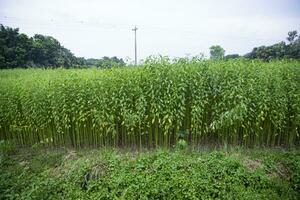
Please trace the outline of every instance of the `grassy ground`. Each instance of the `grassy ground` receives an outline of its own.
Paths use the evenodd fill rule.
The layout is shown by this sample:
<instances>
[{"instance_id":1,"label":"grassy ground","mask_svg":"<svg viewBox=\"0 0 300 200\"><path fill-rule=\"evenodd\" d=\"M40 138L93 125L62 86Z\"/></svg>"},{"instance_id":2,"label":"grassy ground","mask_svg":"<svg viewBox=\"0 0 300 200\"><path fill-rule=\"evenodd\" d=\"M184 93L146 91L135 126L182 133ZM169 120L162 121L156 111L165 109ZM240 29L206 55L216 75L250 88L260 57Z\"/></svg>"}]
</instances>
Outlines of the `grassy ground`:
<instances>
[{"instance_id":1,"label":"grassy ground","mask_svg":"<svg viewBox=\"0 0 300 200\"><path fill-rule=\"evenodd\" d=\"M248 150L236 148L232 150L203 150L199 151L181 150L158 150L138 152L119 150L98 150L92 149L86 150L29 148L16 150L7 148L2 151L0 159L0 199L113 199L238 199L300 199L300 150Z\"/></svg>"}]
</instances>

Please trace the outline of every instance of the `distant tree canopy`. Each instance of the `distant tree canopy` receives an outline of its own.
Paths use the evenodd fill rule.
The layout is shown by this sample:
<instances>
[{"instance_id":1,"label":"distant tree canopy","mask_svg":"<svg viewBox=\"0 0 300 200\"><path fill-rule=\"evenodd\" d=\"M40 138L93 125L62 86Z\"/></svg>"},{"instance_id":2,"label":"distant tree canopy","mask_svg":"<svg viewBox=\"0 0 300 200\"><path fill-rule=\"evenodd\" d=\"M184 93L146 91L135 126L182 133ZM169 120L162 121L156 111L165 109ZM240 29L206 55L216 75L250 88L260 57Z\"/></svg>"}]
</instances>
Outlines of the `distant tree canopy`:
<instances>
[{"instance_id":1,"label":"distant tree canopy","mask_svg":"<svg viewBox=\"0 0 300 200\"><path fill-rule=\"evenodd\" d=\"M27 35L20 33L18 28L14 29L15 28L6 27L0 24L0 69L23 67L46 67L44 68L53 67L53 68L60 67L67 67L65 68L83 66L90 67L92 66L104 68L121 67L126 65L124 61L116 57L104 57L100 59L91 58L87 59L80 57L76 57L72 52L61 45L58 40L50 36L46 36L37 34L32 37L28 37ZM267 61L274 59L281 59L285 58L290 59L300 59L300 37L297 31L289 31L287 38L288 43L283 41L279 43L269 46L264 46L256 47L249 53L243 56L236 54L230 54L225 56L225 50L219 45L210 46L210 58L213 59L226 59L225 60L243 57L250 59L261 59Z\"/></svg>"},{"instance_id":2,"label":"distant tree canopy","mask_svg":"<svg viewBox=\"0 0 300 200\"><path fill-rule=\"evenodd\" d=\"M210 58L213 59L222 59L224 58L225 50L219 45L214 45L210 47Z\"/></svg>"},{"instance_id":3,"label":"distant tree canopy","mask_svg":"<svg viewBox=\"0 0 300 200\"><path fill-rule=\"evenodd\" d=\"M62 67L91 66L103 67L124 66L125 64L123 60L116 57L108 58L110 57L104 57L101 59L86 59L82 57L75 57L72 52L61 45L58 40L50 36L46 36L37 34L32 37L28 37L27 35L20 33L18 28L14 29L9 27L6 27L0 24L0 69L22 67Z\"/></svg>"},{"instance_id":4,"label":"distant tree canopy","mask_svg":"<svg viewBox=\"0 0 300 200\"><path fill-rule=\"evenodd\" d=\"M287 38L288 42L287 44L283 41L270 46L262 46L254 48L251 52L245 55L246 58L255 59L262 59L267 61L273 59L281 59L285 58L290 59L300 59L300 35L299 37L297 31L290 31Z\"/></svg>"},{"instance_id":5,"label":"distant tree canopy","mask_svg":"<svg viewBox=\"0 0 300 200\"><path fill-rule=\"evenodd\" d=\"M85 60L85 65L89 66L93 66L106 68L117 67L125 66L126 65L122 58L120 59L116 57L115 56L110 58L105 56L101 59L97 59L91 58Z\"/></svg>"},{"instance_id":6,"label":"distant tree canopy","mask_svg":"<svg viewBox=\"0 0 300 200\"><path fill-rule=\"evenodd\" d=\"M241 56L238 54L231 54L227 55L224 57L224 53L225 51L221 46L217 45L210 47L210 58L213 59L226 59L224 60L234 59L242 57L250 59L261 59L265 61L268 61L274 59L300 59L300 37L297 32L296 30L288 32L287 41L289 42L287 43L283 41L270 46L262 46L253 48L253 50L249 53L243 56Z\"/></svg>"},{"instance_id":7,"label":"distant tree canopy","mask_svg":"<svg viewBox=\"0 0 300 200\"><path fill-rule=\"evenodd\" d=\"M49 66L58 67L60 66L69 67L73 65L77 65L77 58L67 49L60 45L60 43L54 38L53 37L36 34L32 39L33 40L31 52L32 57L31 57L33 62L32 65L41 66Z\"/></svg>"},{"instance_id":8,"label":"distant tree canopy","mask_svg":"<svg viewBox=\"0 0 300 200\"><path fill-rule=\"evenodd\" d=\"M229 54L224 57L226 60L230 59L234 59L242 57L238 54Z\"/></svg>"},{"instance_id":9,"label":"distant tree canopy","mask_svg":"<svg viewBox=\"0 0 300 200\"><path fill-rule=\"evenodd\" d=\"M3 68L11 68L17 66L23 66L27 64L26 62L30 60L31 54L32 45L33 41L32 38L28 38L25 34L20 34L18 33L18 29L14 29L7 27L7 28L2 25L0 25L0 67Z\"/></svg>"}]
</instances>

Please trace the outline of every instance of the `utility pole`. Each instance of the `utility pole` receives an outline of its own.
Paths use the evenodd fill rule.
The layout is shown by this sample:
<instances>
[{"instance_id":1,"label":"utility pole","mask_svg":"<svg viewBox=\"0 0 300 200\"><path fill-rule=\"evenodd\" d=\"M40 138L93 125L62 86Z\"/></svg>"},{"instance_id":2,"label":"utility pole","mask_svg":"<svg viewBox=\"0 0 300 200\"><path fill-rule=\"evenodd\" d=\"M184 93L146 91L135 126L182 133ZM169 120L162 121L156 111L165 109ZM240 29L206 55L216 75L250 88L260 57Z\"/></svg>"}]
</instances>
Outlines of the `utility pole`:
<instances>
[{"instance_id":1,"label":"utility pole","mask_svg":"<svg viewBox=\"0 0 300 200\"><path fill-rule=\"evenodd\" d=\"M136 36L136 32L138 29L136 26L131 30L135 32L135 65L137 65L137 43Z\"/></svg>"}]
</instances>

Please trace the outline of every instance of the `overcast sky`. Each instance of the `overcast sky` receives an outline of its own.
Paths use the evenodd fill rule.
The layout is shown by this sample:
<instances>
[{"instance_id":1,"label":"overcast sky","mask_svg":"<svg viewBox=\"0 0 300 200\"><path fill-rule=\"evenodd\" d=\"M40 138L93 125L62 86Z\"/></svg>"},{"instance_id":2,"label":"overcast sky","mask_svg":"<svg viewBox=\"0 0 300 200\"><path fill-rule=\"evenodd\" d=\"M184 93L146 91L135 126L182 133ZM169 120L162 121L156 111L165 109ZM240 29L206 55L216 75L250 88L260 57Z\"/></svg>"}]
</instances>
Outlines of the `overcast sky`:
<instances>
[{"instance_id":1,"label":"overcast sky","mask_svg":"<svg viewBox=\"0 0 300 200\"><path fill-rule=\"evenodd\" d=\"M244 54L252 50L254 46L269 45L284 40L289 30L300 30L300 0L0 0L0 22L6 26L18 27L22 33L32 36L36 33L52 36L60 41L62 45L71 50L76 56L100 58L104 56L113 56L134 58L134 34L131 29L136 25L138 29L137 33L138 49L138 58L142 59L150 55L155 55L159 54L180 57L188 55L196 55L202 52L208 55L210 45L219 44L226 50L226 54L238 53Z\"/></svg>"}]
</instances>

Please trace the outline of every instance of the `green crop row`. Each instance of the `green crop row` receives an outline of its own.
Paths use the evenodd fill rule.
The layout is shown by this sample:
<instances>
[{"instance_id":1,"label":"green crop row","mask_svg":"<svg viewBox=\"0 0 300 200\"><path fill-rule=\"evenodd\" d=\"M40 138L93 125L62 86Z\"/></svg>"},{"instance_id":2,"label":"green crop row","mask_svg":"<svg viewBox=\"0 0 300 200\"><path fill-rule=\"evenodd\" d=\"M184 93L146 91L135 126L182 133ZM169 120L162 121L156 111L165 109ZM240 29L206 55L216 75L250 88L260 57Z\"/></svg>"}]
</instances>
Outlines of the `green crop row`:
<instances>
[{"instance_id":1,"label":"green crop row","mask_svg":"<svg viewBox=\"0 0 300 200\"><path fill-rule=\"evenodd\" d=\"M185 139L192 145L200 145L204 144L219 145L230 144L235 145L256 146L299 145L300 111L300 61L274 61L267 63L259 61L236 60L228 61L191 61L183 59L171 62L165 59L151 59L144 66L98 70L100 69L56 69L52 70L28 69L4 70L0 71L0 139L12 140L21 145L29 145L40 143L51 146L71 146L75 147L92 146L148 147L171 147L180 139Z\"/></svg>"}]
</instances>

